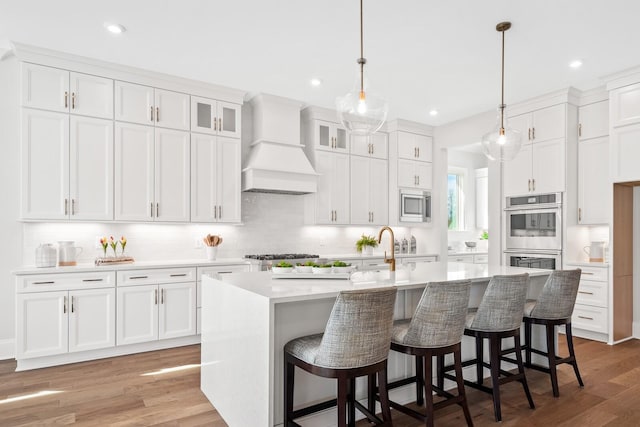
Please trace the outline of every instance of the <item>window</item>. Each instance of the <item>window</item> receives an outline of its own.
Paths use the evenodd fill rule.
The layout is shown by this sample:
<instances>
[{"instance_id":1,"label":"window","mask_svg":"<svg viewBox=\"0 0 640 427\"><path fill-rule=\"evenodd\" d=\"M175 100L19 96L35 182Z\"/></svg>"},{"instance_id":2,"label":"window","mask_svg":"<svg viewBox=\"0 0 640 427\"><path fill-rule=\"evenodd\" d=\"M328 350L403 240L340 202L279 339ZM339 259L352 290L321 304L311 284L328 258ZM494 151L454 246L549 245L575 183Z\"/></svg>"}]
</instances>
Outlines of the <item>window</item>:
<instances>
[{"instance_id":1,"label":"window","mask_svg":"<svg viewBox=\"0 0 640 427\"><path fill-rule=\"evenodd\" d=\"M448 230L464 230L464 182L466 173L465 169L449 168L447 182L447 199L448 221Z\"/></svg>"}]
</instances>

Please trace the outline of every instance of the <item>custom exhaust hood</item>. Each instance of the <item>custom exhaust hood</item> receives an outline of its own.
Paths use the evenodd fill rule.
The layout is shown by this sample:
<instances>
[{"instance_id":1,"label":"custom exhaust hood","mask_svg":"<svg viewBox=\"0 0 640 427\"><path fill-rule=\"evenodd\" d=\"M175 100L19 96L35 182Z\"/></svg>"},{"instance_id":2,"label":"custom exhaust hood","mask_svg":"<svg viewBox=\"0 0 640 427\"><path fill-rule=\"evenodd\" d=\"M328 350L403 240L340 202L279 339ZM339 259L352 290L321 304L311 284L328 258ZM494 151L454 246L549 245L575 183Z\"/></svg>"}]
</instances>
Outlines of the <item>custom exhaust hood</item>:
<instances>
[{"instance_id":1,"label":"custom exhaust hood","mask_svg":"<svg viewBox=\"0 0 640 427\"><path fill-rule=\"evenodd\" d=\"M272 95L260 94L250 100L253 110L253 141L246 165L242 171L242 191L290 194L300 194L315 193L317 189L317 175L306 156L300 143L300 110L302 106L300 102Z\"/></svg>"}]
</instances>

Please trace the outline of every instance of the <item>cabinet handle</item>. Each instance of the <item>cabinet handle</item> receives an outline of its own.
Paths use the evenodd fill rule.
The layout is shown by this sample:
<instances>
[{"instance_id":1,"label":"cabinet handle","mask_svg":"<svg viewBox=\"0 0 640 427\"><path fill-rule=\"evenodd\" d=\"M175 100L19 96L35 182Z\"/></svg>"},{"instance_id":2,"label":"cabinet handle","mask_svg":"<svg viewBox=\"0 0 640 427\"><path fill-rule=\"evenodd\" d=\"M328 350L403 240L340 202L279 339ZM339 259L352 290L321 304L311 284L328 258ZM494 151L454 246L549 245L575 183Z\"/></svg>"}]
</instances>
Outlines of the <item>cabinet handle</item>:
<instances>
[{"instance_id":1,"label":"cabinet handle","mask_svg":"<svg viewBox=\"0 0 640 427\"><path fill-rule=\"evenodd\" d=\"M578 292L578 293L583 294L591 295L595 294L593 292L579 291Z\"/></svg>"},{"instance_id":2,"label":"cabinet handle","mask_svg":"<svg viewBox=\"0 0 640 427\"><path fill-rule=\"evenodd\" d=\"M132 276L128 279L132 280L141 279L145 279L149 277L145 275L146 276Z\"/></svg>"},{"instance_id":3,"label":"cabinet handle","mask_svg":"<svg viewBox=\"0 0 640 427\"><path fill-rule=\"evenodd\" d=\"M531 138L531 128L528 128L528 139L530 142Z\"/></svg>"},{"instance_id":4,"label":"cabinet handle","mask_svg":"<svg viewBox=\"0 0 640 427\"><path fill-rule=\"evenodd\" d=\"M217 219L217 206L214 205L213 213L214 219Z\"/></svg>"},{"instance_id":5,"label":"cabinet handle","mask_svg":"<svg viewBox=\"0 0 640 427\"><path fill-rule=\"evenodd\" d=\"M74 305L74 298L75 297L71 296L71 313L74 313L75 312Z\"/></svg>"},{"instance_id":6,"label":"cabinet handle","mask_svg":"<svg viewBox=\"0 0 640 427\"><path fill-rule=\"evenodd\" d=\"M100 282L104 280L102 278L98 278L96 279L84 279L81 281L86 282Z\"/></svg>"},{"instance_id":7,"label":"cabinet handle","mask_svg":"<svg viewBox=\"0 0 640 427\"><path fill-rule=\"evenodd\" d=\"M221 131L223 130L222 123L222 118L218 118L218 130Z\"/></svg>"},{"instance_id":8,"label":"cabinet handle","mask_svg":"<svg viewBox=\"0 0 640 427\"><path fill-rule=\"evenodd\" d=\"M581 208L578 208L578 220L581 221Z\"/></svg>"},{"instance_id":9,"label":"cabinet handle","mask_svg":"<svg viewBox=\"0 0 640 427\"><path fill-rule=\"evenodd\" d=\"M217 123L217 119L218 118L214 117L213 118L214 131L217 131L218 130Z\"/></svg>"},{"instance_id":10,"label":"cabinet handle","mask_svg":"<svg viewBox=\"0 0 640 427\"><path fill-rule=\"evenodd\" d=\"M337 210L333 211L335 212L335 220L337 223Z\"/></svg>"},{"instance_id":11,"label":"cabinet handle","mask_svg":"<svg viewBox=\"0 0 640 427\"><path fill-rule=\"evenodd\" d=\"M221 219L222 219L222 207L220 204L218 207L218 214L219 212L218 218Z\"/></svg>"},{"instance_id":12,"label":"cabinet handle","mask_svg":"<svg viewBox=\"0 0 640 427\"><path fill-rule=\"evenodd\" d=\"M159 122L159 107L156 107L156 122Z\"/></svg>"},{"instance_id":13,"label":"cabinet handle","mask_svg":"<svg viewBox=\"0 0 640 427\"><path fill-rule=\"evenodd\" d=\"M170 274L170 277L184 277L188 275L186 273L182 273L180 274Z\"/></svg>"},{"instance_id":14,"label":"cabinet handle","mask_svg":"<svg viewBox=\"0 0 640 427\"><path fill-rule=\"evenodd\" d=\"M65 295L64 299L63 308L63 313L66 314L67 312L67 298Z\"/></svg>"},{"instance_id":15,"label":"cabinet handle","mask_svg":"<svg viewBox=\"0 0 640 427\"><path fill-rule=\"evenodd\" d=\"M159 218L159 203L156 203L156 218Z\"/></svg>"},{"instance_id":16,"label":"cabinet handle","mask_svg":"<svg viewBox=\"0 0 640 427\"><path fill-rule=\"evenodd\" d=\"M594 320L594 318L585 316L580 316L579 314L578 318L583 319L590 320Z\"/></svg>"},{"instance_id":17,"label":"cabinet handle","mask_svg":"<svg viewBox=\"0 0 640 427\"><path fill-rule=\"evenodd\" d=\"M76 96L74 91L71 96L71 108L74 109L75 109L75 102Z\"/></svg>"},{"instance_id":18,"label":"cabinet handle","mask_svg":"<svg viewBox=\"0 0 640 427\"><path fill-rule=\"evenodd\" d=\"M150 119L153 123L154 119L154 109L152 105L150 108Z\"/></svg>"},{"instance_id":19,"label":"cabinet handle","mask_svg":"<svg viewBox=\"0 0 640 427\"><path fill-rule=\"evenodd\" d=\"M530 192L532 191L531 186L531 179L529 179L528 182L528 191Z\"/></svg>"},{"instance_id":20,"label":"cabinet handle","mask_svg":"<svg viewBox=\"0 0 640 427\"><path fill-rule=\"evenodd\" d=\"M54 281L41 281L39 282L33 282L34 285L47 284L53 284L56 282Z\"/></svg>"},{"instance_id":21,"label":"cabinet handle","mask_svg":"<svg viewBox=\"0 0 640 427\"><path fill-rule=\"evenodd\" d=\"M333 223L334 219L334 212L335 211L331 210L331 220Z\"/></svg>"},{"instance_id":22,"label":"cabinet handle","mask_svg":"<svg viewBox=\"0 0 640 427\"><path fill-rule=\"evenodd\" d=\"M153 204L151 201L150 206L150 217L153 218Z\"/></svg>"},{"instance_id":23,"label":"cabinet handle","mask_svg":"<svg viewBox=\"0 0 640 427\"><path fill-rule=\"evenodd\" d=\"M159 304L158 303L158 290L156 290L158 289L154 290L155 300L155 305Z\"/></svg>"},{"instance_id":24,"label":"cabinet handle","mask_svg":"<svg viewBox=\"0 0 640 427\"><path fill-rule=\"evenodd\" d=\"M581 122L578 126L578 136L581 137L582 135L582 126Z\"/></svg>"},{"instance_id":25,"label":"cabinet handle","mask_svg":"<svg viewBox=\"0 0 640 427\"><path fill-rule=\"evenodd\" d=\"M534 191L536 190L535 182L535 179L532 179L533 192Z\"/></svg>"},{"instance_id":26,"label":"cabinet handle","mask_svg":"<svg viewBox=\"0 0 640 427\"><path fill-rule=\"evenodd\" d=\"M420 155L420 149L421 148L417 147L417 156L419 159Z\"/></svg>"},{"instance_id":27,"label":"cabinet handle","mask_svg":"<svg viewBox=\"0 0 640 427\"><path fill-rule=\"evenodd\" d=\"M64 93L64 107L65 109L68 108L68 93L66 90Z\"/></svg>"},{"instance_id":28,"label":"cabinet handle","mask_svg":"<svg viewBox=\"0 0 640 427\"><path fill-rule=\"evenodd\" d=\"M414 158L417 158L417 147L414 147Z\"/></svg>"},{"instance_id":29,"label":"cabinet handle","mask_svg":"<svg viewBox=\"0 0 640 427\"><path fill-rule=\"evenodd\" d=\"M71 215L75 215L75 199L72 199L71 202Z\"/></svg>"},{"instance_id":30,"label":"cabinet handle","mask_svg":"<svg viewBox=\"0 0 640 427\"><path fill-rule=\"evenodd\" d=\"M161 291L161 304L164 304L164 291L165 293L164 287Z\"/></svg>"},{"instance_id":31,"label":"cabinet handle","mask_svg":"<svg viewBox=\"0 0 640 427\"><path fill-rule=\"evenodd\" d=\"M532 138L530 139L535 140L535 127L533 127L532 130Z\"/></svg>"},{"instance_id":32,"label":"cabinet handle","mask_svg":"<svg viewBox=\"0 0 640 427\"><path fill-rule=\"evenodd\" d=\"M65 216L68 215L68 199L65 198L64 201L64 214Z\"/></svg>"},{"instance_id":33,"label":"cabinet handle","mask_svg":"<svg viewBox=\"0 0 640 427\"><path fill-rule=\"evenodd\" d=\"M594 275L594 273L588 272L584 272L584 271L580 274L583 275Z\"/></svg>"}]
</instances>

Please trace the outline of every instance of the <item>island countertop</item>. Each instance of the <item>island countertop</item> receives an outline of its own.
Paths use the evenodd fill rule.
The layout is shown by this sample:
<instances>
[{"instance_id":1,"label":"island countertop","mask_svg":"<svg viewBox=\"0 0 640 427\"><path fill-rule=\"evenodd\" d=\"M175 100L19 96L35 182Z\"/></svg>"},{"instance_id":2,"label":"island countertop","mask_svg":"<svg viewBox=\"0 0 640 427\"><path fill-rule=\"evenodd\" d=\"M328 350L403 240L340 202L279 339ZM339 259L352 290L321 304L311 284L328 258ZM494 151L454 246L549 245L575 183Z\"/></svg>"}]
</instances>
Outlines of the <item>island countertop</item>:
<instances>
[{"instance_id":1,"label":"island countertop","mask_svg":"<svg viewBox=\"0 0 640 427\"><path fill-rule=\"evenodd\" d=\"M266 298L272 303L278 303L334 297L341 291L352 289L362 289L389 286L395 286L401 289L407 289L424 287L427 282L469 279L473 281L485 281L496 275L509 275L527 273L531 276L548 276L549 270L512 267L496 265L463 263L432 262L428 263L418 263L414 266L398 265L394 275L389 270L377 271L366 271L352 273L350 280L342 279L315 278L300 278L295 272L289 273L292 278L273 278L271 272L238 273L227 275L222 279L226 284Z\"/></svg>"}]
</instances>

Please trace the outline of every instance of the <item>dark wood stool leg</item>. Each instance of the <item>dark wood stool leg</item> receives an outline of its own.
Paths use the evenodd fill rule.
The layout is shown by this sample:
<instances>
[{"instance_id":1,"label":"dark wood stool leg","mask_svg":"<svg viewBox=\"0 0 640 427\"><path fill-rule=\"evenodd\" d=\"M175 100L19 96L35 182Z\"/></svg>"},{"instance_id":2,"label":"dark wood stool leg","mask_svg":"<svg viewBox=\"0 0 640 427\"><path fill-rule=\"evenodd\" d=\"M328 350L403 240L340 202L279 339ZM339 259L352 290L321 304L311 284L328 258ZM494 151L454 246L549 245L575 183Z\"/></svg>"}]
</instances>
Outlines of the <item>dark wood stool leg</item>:
<instances>
[{"instance_id":1,"label":"dark wood stool leg","mask_svg":"<svg viewBox=\"0 0 640 427\"><path fill-rule=\"evenodd\" d=\"M285 355L284 384L284 426L288 426L288 422L293 421L293 408L294 386L295 365L287 361Z\"/></svg>"},{"instance_id":2,"label":"dark wood stool leg","mask_svg":"<svg viewBox=\"0 0 640 427\"><path fill-rule=\"evenodd\" d=\"M501 414L500 391L499 387L500 381L500 346L501 340L497 335L493 335L489 338L490 350L490 364L492 388L494 411L495 418L497 422L501 422ZM522 366L520 362L520 367Z\"/></svg>"},{"instance_id":3,"label":"dark wood stool leg","mask_svg":"<svg viewBox=\"0 0 640 427\"><path fill-rule=\"evenodd\" d=\"M416 355L415 358L416 382L416 401L417 405L422 406L424 403L424 382L423 361L423 357Z\"/></svg>"},{"instance_id":4,"label":"dark wood stool leg","mask_svg":"<svg viewBox=\"0 0 640 427\"><path fill-rule=\"evenodd\" d=\"M458 394L464 398L460 404L462 407L467 425L469 427L473 427L473 424L468 407L465 391L463 375L462 376L461 355L461 351L459 346L458 348L454 353L454 364Z\"/></svg>"},{"instance_id":5,"label":"dark wood stool leg","mask_svg":"<svg viewBox=\"0 0 640 427\"><path fill-rule=\"evenodd\" d=\"M434 425L433 385L432 382L432 355L427 356L423 357L424 361L424 388L425 394L426 420L426 427L433 427Z\"/></svg>"},{"instance_id":6,"label":"dark wood stool leg","mask_svg":"<svg viewBox=\"0 0 640 427\"><path fill-rule=\"evenodd\" d=\"M514 335L514 341L516 353L516 358L518 366L518 370L521 375L522 373L522 378L520 381L522 384L528 401L531 409L535 409L535 405L532 398L527 382L523 364L522 357L522 353L520 341L520 335Z\"/></svg>"},{"instance_id":7,"label":"dark wood stool leg","mask_svg":"<svg viewBox=\"0 0 640 427\"><path fill-rule=\"evenodd\" d=\"M378 372L379 394L382 412L382 417L384 422L391 426L391 418L390 405L387 386L387 370L386 365L384 369Z\"/></svg>"},{"instance_id":8,"label":"dark wood stool leg","mask_svg":"<svg viewBox=\"0 0 640 427\"><path fill-rule=\"evenodd\" d=\"M524 327L525 343L525 366L531 367L532 359L531 353L532 346L531 348L532 323L530 319L525 317L524 320L525 329Z\"/></svg>"},{"instance_id":9,"label":"dark wood stool leg","mask_svg":"<svg viewBox=\"0 0 640 427\"><path fill-rule=\"evenodd\" d=\"M556 351L554 338L555 326L552 324L545 324L547 343L547 356L552 387L553 395L555 397L559 397L559 391L557 378L556 355Z\"/></svg>"},{"instance_id":10,"label":"dark wood stool leg","mask_svg":"<svg viewBox=\"0 0 640 427\"><path fill-rule=\"evenodd\" d=\"M477 357L476 372L477 377L475 381L479 384L483 384L483 356L484 352L483 347L483 337L476 337L476 353Z\"/></svg>"},{"instance_id":11,"label":"dark wood stool leg","mask_svg":"<svg viewBox=\"0 0 640 427\"><path fill-rule=\"evenodd\" d=\"M437 358L437 385L440 389L444 389L444 376L445 356L443 355L438 355Z\"/></svg>"},{"instance_id":12,"label":"dark wood stool leg","mask_svg":"<svg viewBox=\"0 0 640 427\"><path fill-rule=\"evenodd\" d=\"M580 375L576 360L575 355L572 337L572 331L571 324L569 321L565 326L567 344L568 346L570 358L572 359L571 365L573 366L577 379L579 383L580 387L584 387L584 385Z\"/></svg>"},{"instance_id":13,"label":"dark wood stool leg","mask_svg":"<svg viewBox=\"0 0 640 427\"><path fill-rule=\"evenodd\" d=\"M347 409L348 391L348 378L337 378L338 385L337 404L338 427L348 427L345 421Z\"/></svg>"},{"instance_id":14,"label":"dark wood stool leg","mask_svg":"<svg viewBox=\"0 0 640 427\"><path fill-rule=\"evenodd\" d=\"M355 385L356 381L355 377L348 380L347 403L347 413L348 419L347 423L349 427L355 427L355 390L356 386Z\"/></svg>"},{"instance_id":15,"label":"dark wood stool leg","mask_svg":"<svg viewBox=\"0 0 640 427\"><path fill-rule=\"evenodd\" d=\"M369 374L368 377L368 409L371 413L375 413L375 405L376 401L375 397L376 389L376 374Z\"/></svg>"}]
</instances>

